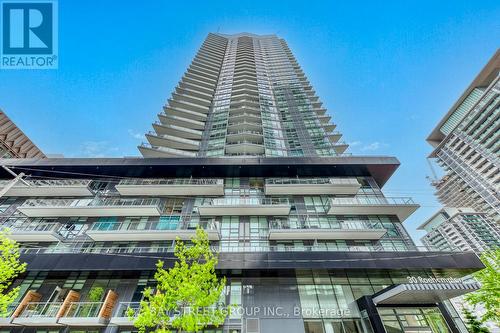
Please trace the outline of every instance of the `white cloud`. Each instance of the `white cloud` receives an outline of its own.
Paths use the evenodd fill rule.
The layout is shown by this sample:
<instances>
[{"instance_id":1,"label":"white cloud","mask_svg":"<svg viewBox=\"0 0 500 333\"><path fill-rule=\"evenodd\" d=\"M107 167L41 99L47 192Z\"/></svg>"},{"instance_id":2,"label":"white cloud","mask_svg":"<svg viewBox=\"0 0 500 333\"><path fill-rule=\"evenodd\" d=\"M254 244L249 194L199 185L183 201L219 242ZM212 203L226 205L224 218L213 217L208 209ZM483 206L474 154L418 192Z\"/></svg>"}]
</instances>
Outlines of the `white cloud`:
<instances>
[{"instance_id":1,"label":"white cloud","mask_svg":"<svg viewBox=\"0 0 500 333\"><path fill-rule=\"evenodd\" d=\"M354 141L350 143L348 143L350 147L353 147L361 145L362 142L360 141Z\"/></svg>"},{"instance_id":2,"label":"white cloud","mask_svg":"<svg viewBox=\"0 0 500 333\"><path fill-rule=\"evenodd\" d=\"M365 145L360 149L363 151L375 151L381 148L382 144L379 142L372 142L372 143Z\"/></svg>"},{"instance_id":3,"label":"white cloud","mask_svg":"<svg viewBox=\"0 0 500 333\"><path fill-rule=\"evenodd\" d=\"M143 141L145 138L145 136L141 133L135 131L131 129L128 130L129 135L135 139Z\"/></svg>"},{"instance_id":4,"label":"white cloud","mask_svg":"<svg viewBox=\"0 0 500 333\"><path fill-rule=\"evenodd\" d=\"M105 141L85 141L81 146L80 150L82 155L86 157L90 157L94 158L99 157L104 157L112 155L116 155L118 148L109 145L109 142Z\"/></svg>"},{"instance_id":5,"label":"white cloud","mask_svg":"<svg viewBox=\"0 0 500 333\"><path fill-rule=\"evenodd\" d=\"M389 145L388 144L376 141L371 143L363 144L363 142L361 141L354 141L348 144L352 148L357 147L358 152L359 151L376 151L382 148L388 147Z\"/></svg>"}]
</instances>

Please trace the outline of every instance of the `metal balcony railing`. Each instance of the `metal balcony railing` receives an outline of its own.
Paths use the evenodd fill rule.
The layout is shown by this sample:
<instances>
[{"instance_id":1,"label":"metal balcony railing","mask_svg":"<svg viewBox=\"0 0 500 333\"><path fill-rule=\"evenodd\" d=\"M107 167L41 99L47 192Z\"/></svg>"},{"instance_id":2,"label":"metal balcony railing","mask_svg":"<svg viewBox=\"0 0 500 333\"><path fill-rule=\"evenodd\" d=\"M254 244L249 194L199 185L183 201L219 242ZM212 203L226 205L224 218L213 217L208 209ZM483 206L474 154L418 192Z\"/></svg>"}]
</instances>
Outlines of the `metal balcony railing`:
<instances>
[{"instance_id":1,"label":"metal balcony railing","mask_svg":"<svg viewBox=\"0 0 500 333\"><path fill-rule=\"evenodd\" d=\"M458 248L444 249L437 247L408 245L397 247L392 247L379 245L361 246L351 246L347 245L343 246L329 245L323 243L318 245L304 246L273 245L243 246L211 246L213 251L225 253L226 252L312 252L324 251L331 252L464 252ZM150 246L148 247L52 247L30 248L20 248L20 254L59 254L63 253L80 254L84 253L103 254L143 254L150 253L154 254L161 253L174 253L174 246Z\"/></svg>"},{"instance_id":2,"label":"metal balcony railing","mask_svg":"<svg viewBox=\"0 0 500 333\"><path fill-rule=\"evenodd\" d=\"M269 178L265 180L266 185L331 185L348 185L359 186L359 182L353 178Z\"/></svg>"},{"instance_id":3,"label":"metal balcony railing","mask_svg":"<svg viewBox=\"0 0 500 333\"><path fill-rule=\"evenodd\" d=\"M168 154L170 154L182 156L192 157L197 156L195 152L186 151L181 149L168 148L168 147L152 145L146 142L142 142L139 146L139 148L142 148L154 150Z\"/></svg>"},{"instance_id":4,"label":"metal balcony railing","mask_svg":"<svg viewBox=\"0 0 500 333\"><path fill-rule=\"evenodd\" d=\"M226 146L243 145L256 145L264 147L263 143L261 142L257 142L245 140L241 140L243 141L228 142L227 141Z\"/></svg>"},{"instance_id":5,"label":"metal balcony railing","mask_svg":"<svg viewBox=\"0 0 500 333\"><path fill-rule=\"evenodd\" d=\"M71 302L67 310L64 315L64 317L81 318L89 318L98 317L99 312L104 302Z\"/></svg>"},{"instance_id":6,"label":"metal balcony railing","mask_svg":"<svg viewBox=\"0 0 500 333\"><path fill-rule=\"evenodd\" d=\"M331 204L334 205L413 205L415 204L412 198L408 197L390 197L368 196L355 196L357 197L343 198L339 197L331 199Z\"/></svg>"},{"instance_id":7,"label":"metal balcony railing","mask_svg":"<svg viewBox=\"0 0 500 333\"><path fill-rule=\"evenodd\" d=\"M235 121L233 122L229 122L228 127L233 126L240 126L238 125L245 126L262 126L262 124L257 122L247 121Z\"/></svg>"},{"instance_id":8,"label":"metal balcony railing","mask_svg":"<svg viewBox=\"0 0 500 333\"><path fill-rule=\"evenodd\" d=\"M157 231L180 230L195 230L192 225L190 225L188 220L184 221L185 220L169 220L167 221L158 221L136 222L96 222L91 225L90 230L95 231ZM217 225L214 221L201 221L196 225L207 231L218 231Z\"/></svg>"},{"instance_id":9,"label":"metal balcony railing","mask_svg":"<svg viewBox=\"0 0 500 333\"><path fill-rule=\"evenodd\" d=\"M156 198L95 198L93 199L29 199L24 202L21 207L89 207L112 206L116 207L121 206L159 206L160 199Z\"/></svg>"},{"instance_id":10,"label":"metal balcony railing","mask_svg":"<svg viewBox=\"0 0 500 333\"><path fill-rule=\"evenodd\" d=\"M230 131L226 134L229 136L234 135L243 135L248 134L261 136L263 135L262 132L256 131L246 130L243 130L239 131Z\"/></svg>"},{"instance_id":11,"label":"metal balcony railing","mask_svg":"<svg viewBox=\"0 0 500 333\"><path fill-rule=\"evenodd\" d=\"M322 222L307 220L274 220L269 223L269 229L277 229L281 230L286 229L296 229L300 230L305 229L313 229L336 230L375 230L379 229L382 230L384 229L382 225L363 220L359 220L331 221L320 221Z\"/></svg>"},{"instance_id":12,"label":"metal balcony railing","mask_svg":"<svg viewBox=\"0 0 500 333\"><path fill-rule=\"evenodd\" d=\"M207 204L213 206L233 206L248 205L252 206L253 205L257 206L266 205L290 205L289 199L285 198L255 198L228 197L224 198L218 198L212 199L203 204L205 205Z\"/></svg>"},{"instance_id":13,"label":"metal balcony railing","mask_svg":"<svg viewBox=\"0 0 500 333\"><path fill-rule=\"evenodd\" d=\"M62 305L62 302L29 302L19 316L19 318L55 318L58 312Z\"/></svg>"},{"instance_id":14,"label":"metal balcony railing","mask_svg":"<svg viewBox=\"0 0 500 333\"><path fill-rule=\"evenodd\" d=\"M118 185L223 185L224 182L223 179L206 178L202 179L190 178L180 178L170 179L162 178L164 179L137 178L132 179L125 179L120 181Z\"/></svg>"},{"instance_id":15,"label":"metal balcony railing","mask_svg":"<svg viewBox=\"0 0 500 333\"><path fill-rule=\"evenodd\" d=\"M23 218L22 223L16 223L4 226L14 232L57 232L61 228L61 224L57 222L51 222L29 221L25 221Z\"/></svg>"},{"instance_id":16,"label":"metal balcony railing","mask_svg":"<svg viewBox=\"0 0 500 333\"><path fill-rule=\"evenodd\" d=\"M37 180L31 179L25 179L24 181L28 183L30 187L31 186L37 187L38 186L54 187L61 186L87 186L93 181L88 179L35 179ZM11 180L0 180L0 187L7 185ZM22 186L26 184L19 182L16 185Z\"/></svg>"},{"instance_id":17,"label":"metal balcony railing","mask_svg":"<svg viewBox=\"0 0 500 333\"><path fill-rule=\"evenodd\" d=\"M129 317L129 312L133 311L132 312L134 318L138 315L140 307L140 302L120 302L116 311L113 317L120 317L124 318L125 317Z\"/></svg>"}]
</instances>

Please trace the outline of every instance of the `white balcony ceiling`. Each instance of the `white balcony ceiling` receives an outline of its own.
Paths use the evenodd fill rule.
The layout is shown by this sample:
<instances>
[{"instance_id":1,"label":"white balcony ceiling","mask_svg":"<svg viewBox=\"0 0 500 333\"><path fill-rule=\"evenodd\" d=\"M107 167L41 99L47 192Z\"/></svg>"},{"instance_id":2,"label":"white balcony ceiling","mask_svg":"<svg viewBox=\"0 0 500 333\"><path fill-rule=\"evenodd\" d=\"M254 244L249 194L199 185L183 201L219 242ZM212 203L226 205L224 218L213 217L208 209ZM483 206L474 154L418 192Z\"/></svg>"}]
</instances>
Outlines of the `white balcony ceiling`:
<instances>
[{"instance_id":1,"label":"white balcony ceiling","mask_svg":"<svg viewBox=\"0 0 500 333\"><path fill-rule=\"evenodd\" d=\"M144 206L27 206L23 207L23 206L18 207L19 211L29 217L97 217L120 216L159 216L160 212L159 207L155 205L146 205Z\"/></svg>"}]
</instances>

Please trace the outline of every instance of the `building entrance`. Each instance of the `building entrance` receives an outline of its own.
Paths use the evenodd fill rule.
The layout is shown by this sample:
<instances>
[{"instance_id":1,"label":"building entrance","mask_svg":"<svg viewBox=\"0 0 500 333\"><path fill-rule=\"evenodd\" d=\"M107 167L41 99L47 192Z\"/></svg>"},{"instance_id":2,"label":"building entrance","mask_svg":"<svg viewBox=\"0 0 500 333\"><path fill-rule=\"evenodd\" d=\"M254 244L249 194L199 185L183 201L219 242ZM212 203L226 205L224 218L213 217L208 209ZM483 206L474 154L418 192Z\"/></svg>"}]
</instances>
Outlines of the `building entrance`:
<instances>
[{"instance_id":1,"label":"building entrance","mask_svg":"<svg viewBox=\"0 0 500 333\"><path fill-rule=\"evenodd\" d=\"M384 308L379 307L378 311L382 320L385 329L387 333L447 333L451 332L447 325L445 320L439 309L436 307L424 307Z\"/></svg>"}]
</instances>

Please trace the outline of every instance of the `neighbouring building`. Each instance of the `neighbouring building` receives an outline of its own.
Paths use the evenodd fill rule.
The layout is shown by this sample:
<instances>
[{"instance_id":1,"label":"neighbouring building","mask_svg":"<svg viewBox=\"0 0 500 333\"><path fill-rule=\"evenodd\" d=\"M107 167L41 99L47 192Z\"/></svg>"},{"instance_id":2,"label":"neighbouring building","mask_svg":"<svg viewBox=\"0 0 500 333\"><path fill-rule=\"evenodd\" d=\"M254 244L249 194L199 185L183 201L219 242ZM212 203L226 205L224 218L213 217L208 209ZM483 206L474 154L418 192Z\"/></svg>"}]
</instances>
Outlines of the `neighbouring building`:
<instances>
[{"instance_id":1,"label":"neighbouring building","mask_svg":"<svg viewBox=\"0 0 500 333\"><path fill-rule=\"evenodd\" d=\"M470 207L481 213L485 213L496 222L500 222L500 197L499 193L500 175L500 84L500 50L498 50L488 63L434 129L427 139L434 149L429 157L437 162L445 171L445 176L433 183L437 190L436 194L440 202L446 207Z\"/></svg>"},{"instance_id":2,"label":"neighbouring building","mask_svg":"<svg viewBox=\"0 0 500 333\"><path fill-rule=\"evenodd\" d=\"M425 245L442 249L458 249L462 251L472 251L478 254L493 248L500 247L500 225L487 217L485 213L477 213L474 209L468 208L443 208L420 226L418 230L425 230L426 234L421 239Z\"/></svg>"},{"instance_id":3,"label":"neighbouring building","mask_svg":"<svg viewBox=\"0 0 500 333\"><path fill-rule=\"evenodd\" d=\"M44 158L45 156L37 147L10 119L1 109L0 112L0 158Z\"/></svg>"},{"instance_id":4,"label":"neighbouring building","mask_svg":"<svg viewBox=\"0 0 500 333\"><path fill-rule=\"evenodd\" d=\"M499 193L500 171L500 49L495 54L444 117L440 121L427 139L433 148L429 158L436 161L443 169L445 173L443 177L433 182L438 200L445 206L420 226L426 233L421 239L425 245L442 249L459 249L465 251L473 251L479 255L483 252L500 246L500 197ZM456 308L469 307L462 297L451 300ZM486 323L492 332L500 332L499 328L492 322ZM480 307L476 309L480 314L484 310Z\"/></svg>"},{"instance_id":5,"label":"neighbouring building","mask_svg":"<svg viewBox=\"0 0 500 333\"><path fill-rule=\"evenodd\" d=\"M205 332L262 333L467 332L448 299L479 288L477 284L464 282L461 278L483 267L474 251L422 248L415 245L402 224L418 207L410 198L385 197L381 189L400 165L396 158L385 156L351 156L344 153L346 148L315 92L283 39L244 33L234 35L209 34L147 137L149 144L138 147L145 158L98 158L94 159L54 158L40 160L6 159L0 161L8 170L0 169L4 187L9 186L2 197L0 215L2 224L12 229L12 237L21 243L22 260L28 262L28 271L13 284L22 290L8 317L0 320L3 330L22 333L90 332L134 332L132 323L125 314L128 308L137 309L144 288L154 285L154 265L159 258L171 265L175 261L172 252L176 237L189 241L198 226L204 228L219 256L218 273L227 277L227 287L220 301L236 306L222 328L209 328ZM9 171L28 175L15 181Z\"/></svg>"}]
</instances>

